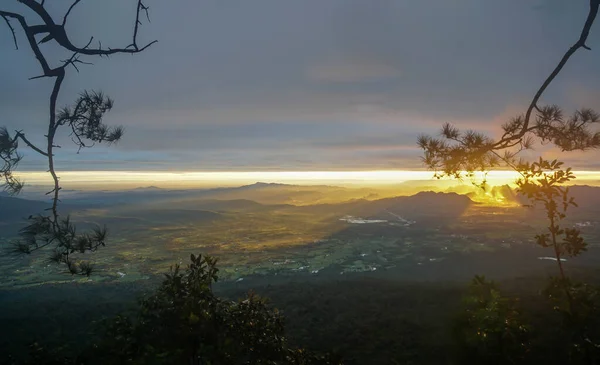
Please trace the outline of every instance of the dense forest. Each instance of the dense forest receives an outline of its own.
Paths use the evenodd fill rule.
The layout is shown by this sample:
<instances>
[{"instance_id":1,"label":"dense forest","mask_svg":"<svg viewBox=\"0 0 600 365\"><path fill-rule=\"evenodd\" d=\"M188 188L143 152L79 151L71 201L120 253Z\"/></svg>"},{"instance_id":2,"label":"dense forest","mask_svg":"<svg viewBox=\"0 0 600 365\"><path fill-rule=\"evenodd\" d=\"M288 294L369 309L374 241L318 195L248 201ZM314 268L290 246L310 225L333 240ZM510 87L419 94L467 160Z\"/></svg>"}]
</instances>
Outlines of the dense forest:
<instances>
[{"instance_id":1,"label":"dense forest","mask_svg":"<svg viewBox=\"0 0 600 365\"><path fill-rule=\"evenodd\" d=\"M468 342L471 327L463 321L471 293L468 286L455 282L406 282L382 279L368 274L357 274L329 280L299 280L289 283L252 285L255 319L279 319L277 334L282 336L281 341L262 349L266 362L295 364L312 363L376 364L397 364L484 363L508 363L494 352L488 353ZM165 356L155 363L174 363L186 343L182 337L168 335L176 343L162 343L149 352L139 352L125 362L123 355L135 344L130 320L136 321L161 309L154 307L150 314L148 306L165 288L160 277L144 284L84 285L47 285L34 288L1 292L0 303L4 309L0 318L3 324L2 343L3 363L48 363L63 364L86 363L154 363L144 356L160 353ZM511 363L588 363L568 360L570 343L565 337L563 324L546 298L540 295L546 284L545 276L505 279L497 284L506 300L518 300L518 307L523 323L527 325L527 350L522 358ZM246 300L250 284L216 282L213 294L233 309L240 298ZM165 331L180 331L190 325L189 318L168 319L154 335L164 336ZM282 360L271 357L283 348L292 355L300 349L311 358ZM574 273L576 277L591 283L598 283L599 273L594 269ZM246 354L237 345L233 361L220 363L244 363ZM256 328L244 333L250 336L251 332L263 330L274 322L263 322ZM230 330L219 326L220 336L231 336ZM590 328L598 328L598 322L589 321ZM138 334L148 344L155 340ZM258 299L269 298L265 307ZM237 309L248 316L247 309ZM248 339L233 338L243 342ZM328 353L329 360L322 359Z\"/></svg>"}]
</instances>

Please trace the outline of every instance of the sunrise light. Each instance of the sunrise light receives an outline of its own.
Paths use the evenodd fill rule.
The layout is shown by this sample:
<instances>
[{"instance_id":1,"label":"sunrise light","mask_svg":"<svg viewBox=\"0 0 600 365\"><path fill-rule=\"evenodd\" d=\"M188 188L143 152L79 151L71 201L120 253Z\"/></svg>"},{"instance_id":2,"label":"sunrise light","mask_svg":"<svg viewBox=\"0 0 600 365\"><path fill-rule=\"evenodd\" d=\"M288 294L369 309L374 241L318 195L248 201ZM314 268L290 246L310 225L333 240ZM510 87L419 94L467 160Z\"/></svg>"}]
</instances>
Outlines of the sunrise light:
<instances>
[{"instance_id":1,"label":"sunrise light","mask_svg":"<svg viewBox=\"0 0 600 365\"><path fill-rule=\"evenodd\" d=\"M59 173L66 187L81 188L96 188L100 186L104 189L117 189L123 187L154 185L160 187L178 188L224 186L236 186L258 182L312 185L332 184L341 185L363 185L368 186L397 184L409 181L430 181L434 185L438 180L434 179L432 171L387 170L378 170L374 171L213 171L209 172L125 171L66 171ZM518 176L517 172L509 171L490 171L487 175L487 180L490 185L501 185L513 183ZM16 175L30 185L48 185L51 181L49 175L44 172L20 172ZM578 171L576 183L596 185L595 181L600 180L600 173L591 171ZM484 175L480 173L475 176L475 181L481 181ZM463 183L470 183L470 179L465 179Z\"/></svg>"}]
</instances>

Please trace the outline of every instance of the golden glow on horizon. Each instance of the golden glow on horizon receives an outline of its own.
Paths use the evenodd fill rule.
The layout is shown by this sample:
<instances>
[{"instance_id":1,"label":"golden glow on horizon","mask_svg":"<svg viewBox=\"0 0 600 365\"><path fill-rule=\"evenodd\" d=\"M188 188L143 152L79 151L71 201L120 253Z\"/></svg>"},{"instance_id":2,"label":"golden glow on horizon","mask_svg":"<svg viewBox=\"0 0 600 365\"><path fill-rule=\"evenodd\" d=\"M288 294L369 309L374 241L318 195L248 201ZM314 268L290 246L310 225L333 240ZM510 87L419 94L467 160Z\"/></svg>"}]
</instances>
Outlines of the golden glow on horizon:
<instances>
[{"instance_id":1,"label":"golden glow on horizon","mask_svg":"<svg viewBox=\"0 0 600 365\"><path fill-rule=\"evenodd\" d=\"M98 186L107 185L107 187L152 185L173 187L214 186L231 186L249 184L257 182L313 185L322 184L357 185L373 185L392 184L418 180L436 182L431 171L385 170L376 171L270 171L262 172L258 171L250 172L163 172L141 171L63 171L58 173L64 186ZM490 171L487 176L488 182L493 185L511 184L518 177L517 173L510 171ZM30 185L45 185L51 182L49 174L45 172L18 172L17 176ZM600 172L592 171L576 171L577 182L582 184L592 180L600 180ZM480 174L475 179L479 180L484 176Z\"/></svg>"}]
</instances>

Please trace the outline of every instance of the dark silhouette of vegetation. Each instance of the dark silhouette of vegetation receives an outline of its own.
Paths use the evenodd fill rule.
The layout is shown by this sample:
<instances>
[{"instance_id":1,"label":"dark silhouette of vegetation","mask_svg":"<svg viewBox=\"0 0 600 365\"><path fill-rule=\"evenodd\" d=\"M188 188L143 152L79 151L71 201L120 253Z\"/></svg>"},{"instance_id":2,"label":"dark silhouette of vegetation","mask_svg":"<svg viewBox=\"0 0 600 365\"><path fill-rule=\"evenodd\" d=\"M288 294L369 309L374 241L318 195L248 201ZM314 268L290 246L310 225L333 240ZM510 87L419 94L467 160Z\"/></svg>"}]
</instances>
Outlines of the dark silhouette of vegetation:
<instances>
[{"instance_id":1,"label":"dark silhouette of vegetation","mask_svg":"<svg viewBox=\"0 0 600 365\"><path fill-rule=\"evenodd\" d=\"M285 337L283 319L279 312L268 307L266 300L252 293L242 300L235 302L218 298L212 291L212 283L217 280L216 260L208 256L191 254L190 263L184 271L177 264L173 267L155 293L141 301L139 311L135 317L118 317L109 324L106 339L98 345L92 360L97 363L168 364L178 363L201 364L325 364L331 363L298 349L289 348Z\"/></svg>"},{"instance_id":2,"label":"dark silhouette of vegetation","mask_svg":"<svg viewBox=\"0 0 600 365\"><path fill-rule=\"evenodd\" d=\"M556 160L552 161L547 161L540 158L539 162L525 163L519 166L519 171L522 177L517 181L518 191L525 196L534 204L538 203L542 204L549 222L548 233L542 233L536 236L536 243L542 247L552 247L562 280L566 279L562 263L562 257L566 255L573 257L586 250L586 245L578 230L570 228L561 229L559 224L566 216L567 211L570 206L577 206L573 198L569 196L569 188L562 185L575 178L570 168L561 170L563 163ZM560 236L564 236L563 242L559 241Z\"/></svg>"},{"instance_id":3,"label":"dark silhouette of vegetation","mask_svg":"<svg viewBox=\"0 0 600 365\"><path fill-rule=\"evenodd\" d=\"M469 288L469 292L464 299L465 311L457 321L455 338L458 343L457 349L460 363L482 363L489 364L522 363L530 350L530 327L524 322L522 313L518 307L515 299L504 297L495 282L486 280L484 276L475 276Z\"/></svg>"},{"instance_id":4,"label":"dark silhouette of vegetation","mask_svg":"<svg viewBox=\"0 0 600 365\"><path fill-rule=\"evenodd\" d=\"M561 226L561 222L566 216L569 208L578 205L569 194L569 188L564 185L576 178L570 168L563 168L564 163L556 160L550 161L542 158L530 163L518 157L521 151L533 148L536 143L550 143L565 151L586 150L600 147L600 132L595 132L590 128L600 121L600 115L591 109L579 109L569 117L565 117L561 108L555 105L545 106L538 105L543 94L574 53L581 48L590 50L586 42L600 6L600 0L590 0L590 9L579 39L566 53L536 93L524 115L518 116L502 126L504 132L498 140L474 131L463 132L448 123L443 126L440 138L425 136L419 138L418 144L424 151L423 162L434 171L437 178L447 177L460 178L467 176L484 190L488 186L484 176L482 181L475 181L475 172L485 173L493 168L508 167L519 173L520 177L516 182L519 192L531 201L531 207L542 205L548 221L547 231L534 236L538 245L552 249L560 277L552 278L546 294L562 317L563 332L570 334L564 338L568 347L566 360L570 363L596 363L600 356L600 339L592 334L592 317L597 316L597 290L586 284L572 282L565 272L563 263L564 257L573 257L585 252L587 245L577 228ZM478 343L488 344L487 334L498 330L494 318L505 318L507 326L512 320L506 310L493 305L487 318L493 322L477 324L486 330L477 330ZM513 348L514 354L497 356L498 349L486 346L484 357L503 358L505 363L513 363L521 348ZM500 337L495 342L503 349L510 348L513 336ZM474 285L481 285L476 277ZM488 293L497 295L493 288ZM466 321L465 325L469 328L472 324Z\"/></svg>"},{"instance_id":5,"label":"dark silhouette of vegetation","mask_svg":"<svg viewBox=\"0 0 600 365\"><path fill-rule=\"evenodd\" d=\"M163 364L230 365L247 364L332 365L342 363L329 356L318 356L308 351L290 346L285 334L284 319L276 309L271 309L266 300L251 292L243 300L233 301L216 297L211 286L218 278L215 258L191 254L189 265L183 270L178 264L173 267L153 294L143 298L132 315L119 315L104 322L103 331L94 343L76 357L69 357L58 349L48 350L35 342L31 347L28 363L35 364L45 363L68 364Z\"/></svg>"},{"instance_id":6,"label":"dark silhouette of vegetation","mask_svg":"<svg viewBox=\"0 0 600 365\"><path fill-rule=\"evenodd\" d=\"M598 286L570 279L550 278L550 282L543 293L550 301L554 310L560 317L559 335L565 348L564 352L565 360L575 364L596 364L600 359L600 294Z\"/></svg>"},{"instance_id":7,"label":"dark silhouette of vegetation","mask_svg":"<svg viewBox=\"0 0 600 365\"><path fill-rule=\"evenodd\" d=\"M500 349L494 343L479 342L485 339L475 337L477 325L492 322L504 327L492 310L494 305L480 305L472 298L490 298L482 286L476 291L467 291L464 284L453 282L407 282L391 277L386 279L357 275L270 284L247 280L237 284L222 282L214 286L213 293L225 303L235 304L238 298L245 298L249 287L255 288L257 294L270 300L270 308L277 307L285 320L284 334L288 348L303 348L305 354L332 352L341 356L346 365L360 364L454 364L487 363L485 349ZM140 315L140 305L135 305L135 297L145 291L146 298L154 294L161 283L134 282L121 284L50 285L18 290L4 297L0 319L5 337L0 336L0 363L24 364L28 355L42 360L33 363L48 363L53 359L92 361L94 356L106 360L110 341L116 343L115 334L108 331L101 321L103 317L116 318L117 314L135 324ZM538 294L547 286L547 280L541 276L519 277L499 281L495 284L500 305L513 315L513 326L506 326L507 334L514 332L529 341L524 350L508 337L504 363L539 364L561 364L578 363L577 358L570 362L567 343L572 332L566 331L562 318L544 296ZM575 276L586 282L598 283L598 269L585 276ZM461 324L477 314L480 321L470 321L469 327ZM587 330L598 329L598 322L595 318ZM526 332L517 331L519 322L526 328ZM460 312L459 320L452 325L453 316ZM34 341L38 343L28 350L27 345ZM11 354L16 360L6 360ZM497 330L491 336L503 333ZM469 338L474 342L463 342Z\"/></svg>"},{"instance_id":8,"label":"dark silhouette of vegetation","mask_svg":"<svg viewBox=\"0 0 600 365\"><path fill-rule=\"evenodd\" d=\"M424 151L423 163L435 172L435 176L439 178L446 176L461 178L465 174L471 178L476 171L485 172L491 168L504 167L519 169L518 153L526 149L531 149L537 141L554 144L563 151L585 150L600 147L600 132L591 132L590 127L600 121L600 116L591 109L582 109L577 111L570 117L565 117L564 113L557 105L545 106L538 105L543 94L573 55L581 48L590 50L586 43L600 6L600 0L589 0L590 9L579 38L569 49L536 93L525 113L514 118L502 126L504 133L497 140L476 131L462 131L450 124L445 124L442 129L440 138L421 136L417 143ZM531 119L535 112L535 120Z\"/></svg>"},{"instance_id":9,"label":"dark silhouette of vegetation","mask_svg":"<svg viewBox=\"0 0 600 365\"><path fill-rule=\"evenodd\" d=\"M79 150L93 146L97 143L111 144L120 140L123 135L123 127L110 127L103 123L103 116L113 108L113 101L101 92L91 91L83 91L70 107L58 108L59 94L70 66L79 73L79 66L91 64L82 56L110 56L116 54L135 54L143 51L156 42L151 42L143 46L138 45L138 36L142 13L149 20L148 8L142 0L138 0L131 43L123 48L103 48L100 41L95 48L93 35L83 47L73 44L65 26L73 9L79 4L81 0L74 0L68 8L60 22L54 19L46 8L45 1L37 2L33 0L12 0L25 8L22 13L11 12L0 9L0 14L11 32L16 49L19 49L18 27L19 27L42 70L42 74L30 79L50 78L55 81L49 98L49 118L45 146L37 146L30 142L22 130L16 130L13 135L5 128L0 128L0 187L12 194L18 194L25 185L12 174L23 157L18 151L19 142L23 142L35 152L47 158L49 172L53 180L53 188L46 194L52 196L52 204L49 214L29 217L29 225L22 230L22 237L14 246L16 252L28 254L47 248L52 250L49 261L65 264L70 273L88 276L92 273L92 265L86 261L80 261L75 258L78 254L96 250L105 244L107 233L106 227L83 233L79 233L69 218L60 217L58 207L61 187L55 167L55 149L61 148L54 142L58 132L66 131ZM53 40L62 50L72 52L71 56L54 67L48 60L39 45ZM26 16L30 11L34 17ZM12 22L18 23L16 28Z\"/></svg>"}]
</instances>

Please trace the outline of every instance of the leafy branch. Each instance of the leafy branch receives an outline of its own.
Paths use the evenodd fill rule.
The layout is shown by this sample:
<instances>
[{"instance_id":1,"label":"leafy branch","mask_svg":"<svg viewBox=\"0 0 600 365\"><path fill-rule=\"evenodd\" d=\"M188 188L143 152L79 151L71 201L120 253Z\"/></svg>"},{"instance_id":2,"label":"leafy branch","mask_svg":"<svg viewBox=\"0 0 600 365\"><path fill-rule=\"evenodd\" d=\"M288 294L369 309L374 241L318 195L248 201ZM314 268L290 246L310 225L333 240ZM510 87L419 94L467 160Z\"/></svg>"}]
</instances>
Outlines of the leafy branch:
<instances>
[{"instance_id":1,"label":"leafy branch","mask_svg":"<svg viewBox=\"0 0 600 365\"><path fill-rule=\"evenodd\" d=\"M552 143L563 151L586 150L600 147L600 132L595 132L590 128L600 122L600 115L591 109L581 109L568 116L556 105L538 106L541 97L569 60L580 49L590 49L586 43L600 7L600 0L590 0L589 12L579 38L568 50L535 94L525 113L514 118L502 126L503 134L498 140L472 130L462 131L448 123L443 126L440 138L424 135L419 137L418 146L424 150L423 163L435 172L438 179L445 176L460 178L465 174L470 175L475 171L485 171L492 168L507 167L514 169L521 161L516 157L524 150L531 149L537 141L544 144Z\"/></svg>"},{"instance_id":2,"label":"leafy branch","mask_svg":"<svg viewBox=\"0 0 600 365\"><path fill-rule=\"evenodd\" d=\"M142 0L137 0L137 7L133 29L132 42L125 47L113 48L91 47L94 36L83 46L74 45L67 32L65 26L74 9L82 0L73 1L58 24L47 10L44 1L38 2L34 0L14 0L35 14L35 26L27 22L32 19L21 14L0 9L0 15L6 23L13 38L16 49L20 49L16 30L11 21L18 23L43 73L30 79L51 78L55 80L50 95L48 127L45 146L37 146L30 142L23 131L19 130L12 137L6 128L0 128L0 158L2 162L0 170L0 187L12 194L17 194L23 189L23 183L14 176L13 172L23 157L17 151L19 141L23 142L34 151L47 159L49 172L53 181L53 187L47 194L53 198L49 216L30 217L30 224L21 231L21 239L15 246L16 250L23 253L30 253L51 246L55 247L51 257L52 261L64 263L72 274L90 275L92 267L86 263L79 263L71 259L74 254L94 251L105 244L106 230L99 229L92 232L79 234L68 218L62 219L58 213L59 193L61 188L55 166L54 148L60 148L55 143L56 134L65 127L79 151L83 148L91 147L98 143L115 143L121 139L124 131L122 127L109 127L103 123L103 116L113 108L113 101L101 92L82 92L71 107L58 108L57 104L62 84L67 74L67 69L70 65L79 72L78 65L88 65L92 63L83 60L81 56L110 56L116 54L134 54L142 52L155 43L155 40L139 47L138 38L140 22L140 13L144 13L149 21L149 7L144 4ZM73 53L68 59L63 60L56 66L51 65L40 48L40 44L53 41L62 49Z\"/></svg>"}]
</instances>

